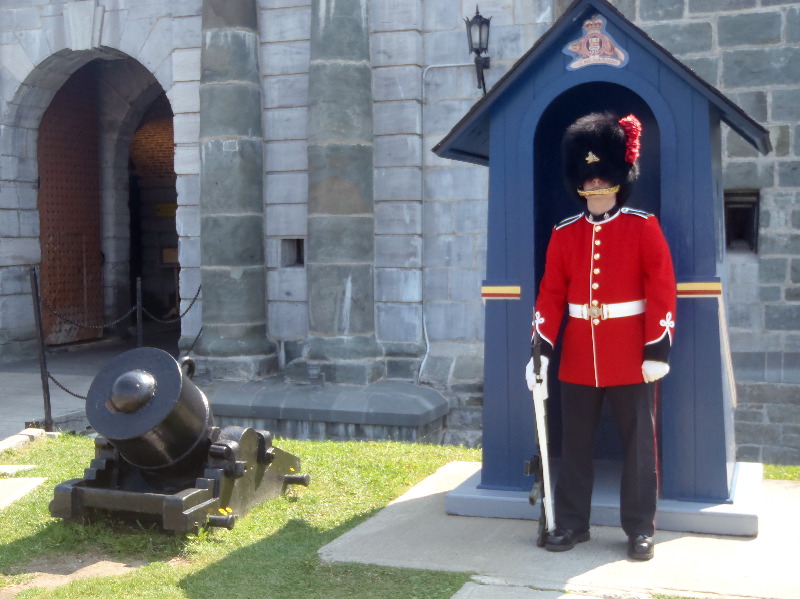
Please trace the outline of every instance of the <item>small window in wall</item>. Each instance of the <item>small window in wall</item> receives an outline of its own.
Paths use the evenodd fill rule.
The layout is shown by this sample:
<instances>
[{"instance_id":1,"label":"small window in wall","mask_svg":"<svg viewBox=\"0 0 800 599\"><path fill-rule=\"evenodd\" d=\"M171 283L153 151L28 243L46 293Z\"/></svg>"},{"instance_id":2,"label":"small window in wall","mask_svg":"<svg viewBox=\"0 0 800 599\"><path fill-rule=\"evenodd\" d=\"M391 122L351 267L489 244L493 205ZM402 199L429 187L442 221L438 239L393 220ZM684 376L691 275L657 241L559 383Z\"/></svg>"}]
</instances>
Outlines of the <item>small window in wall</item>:
<instances>
[{"instance_id":1,"label":"small window in wall","mask_svg":"<svg viewBox=\"0 0 800 599\"><path fill-rule=\"evenodd\" d=\"M281 239L281 267L300 267L304 266L304 239Z\"/></svg>"},{"instance_id":2,"label":"small window in wall","mask_svg":"<svg viewBox=\"0 0 800 599\"><path fill-rule=\"evenodd\" d=\"M757 190L738 190L736 191L725 191L724 196L726 239L726 247L730 250L743 250L757 252L758 238L759 194Z\"/></svg>"}]
</instances>

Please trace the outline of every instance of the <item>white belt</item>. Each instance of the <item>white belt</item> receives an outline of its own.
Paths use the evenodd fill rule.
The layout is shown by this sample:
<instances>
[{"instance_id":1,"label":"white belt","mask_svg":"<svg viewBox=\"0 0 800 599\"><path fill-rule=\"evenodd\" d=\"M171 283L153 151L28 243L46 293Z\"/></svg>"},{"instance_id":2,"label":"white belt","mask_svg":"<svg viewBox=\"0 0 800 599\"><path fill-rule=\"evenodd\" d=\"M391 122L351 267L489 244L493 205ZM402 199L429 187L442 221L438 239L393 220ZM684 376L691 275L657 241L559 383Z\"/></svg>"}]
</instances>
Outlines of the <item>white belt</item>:
<instances>
[{"instance_id":1,"label":"white belt","mask_svg":"<svg viewBox=\"0 0 800 599\"><path fill-rule=\"evenodd\" d=\"M586 320L599 318L604 319L627 317L643 313L645 310L645 300L637 300L633 301L611 304L600 304L597 306L593 306L586 304L568 304L569 314L571 317L584 319Z\"/></svg>"}]
</instances>

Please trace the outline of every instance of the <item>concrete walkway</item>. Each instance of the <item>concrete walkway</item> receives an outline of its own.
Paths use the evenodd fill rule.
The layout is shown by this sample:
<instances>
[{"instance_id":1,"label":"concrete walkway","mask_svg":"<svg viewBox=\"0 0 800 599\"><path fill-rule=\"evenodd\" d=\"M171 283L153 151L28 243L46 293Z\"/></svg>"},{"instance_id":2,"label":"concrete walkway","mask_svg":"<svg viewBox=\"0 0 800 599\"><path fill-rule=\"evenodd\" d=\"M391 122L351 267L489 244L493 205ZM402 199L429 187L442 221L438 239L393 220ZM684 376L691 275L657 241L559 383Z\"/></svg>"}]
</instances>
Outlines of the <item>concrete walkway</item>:
<instances>
[{"instance_id":1,"label":"concrete walkway","mask_svg":"<svg viewBox=\"0 0 800 599\"><path fill-rule=\"evenodd\" d=\"M553 599L565 591L596 597L647 597L654 593L703 597L793 599L800 597L800 575L797 571L797 548L800 544L800 520L796 514L800 499L800 482L763 481L758 538L730 537L668 532L657 532L656 558L648 562L637 562L626 557L626 538L620 527L594 526L591 540L566 553L551 553L535 546L536 522L530 521L450 516L444 512L445 494L473 475L479 464L455 462L444 467L371 518L318 551L322 560L329 562L353 562L398 567L471 572L477 575L454 599Z\"/></svg>"}]
</instances>

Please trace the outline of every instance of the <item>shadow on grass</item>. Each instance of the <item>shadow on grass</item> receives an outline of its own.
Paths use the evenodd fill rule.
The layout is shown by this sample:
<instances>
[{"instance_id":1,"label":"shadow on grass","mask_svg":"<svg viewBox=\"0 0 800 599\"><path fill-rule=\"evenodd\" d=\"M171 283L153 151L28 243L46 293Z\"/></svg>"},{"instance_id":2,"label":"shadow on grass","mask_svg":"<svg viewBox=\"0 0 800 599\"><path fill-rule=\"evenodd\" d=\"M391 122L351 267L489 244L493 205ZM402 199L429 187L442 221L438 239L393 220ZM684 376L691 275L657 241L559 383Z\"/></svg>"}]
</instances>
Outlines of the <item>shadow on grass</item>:
<instances>
[{"instance_id":1,"label":"shadow on grass","mask_svg":"<svg viewBox=\"0 0 800 599\"><path fill-rule=\"evenodd\" d=\"M329 530L319 530L302 520L291 520L274 534L232 552L222 559L184 578L178 585L189 598L205 599L223 594L231 596L291 599L295 598L322 597L329 599L386 599L422 597L427 599L450 598L469 578L469 574L435 572L353 564L321 564L316 551L379 511L375 509Z\"/></svg>"}]
</instances>

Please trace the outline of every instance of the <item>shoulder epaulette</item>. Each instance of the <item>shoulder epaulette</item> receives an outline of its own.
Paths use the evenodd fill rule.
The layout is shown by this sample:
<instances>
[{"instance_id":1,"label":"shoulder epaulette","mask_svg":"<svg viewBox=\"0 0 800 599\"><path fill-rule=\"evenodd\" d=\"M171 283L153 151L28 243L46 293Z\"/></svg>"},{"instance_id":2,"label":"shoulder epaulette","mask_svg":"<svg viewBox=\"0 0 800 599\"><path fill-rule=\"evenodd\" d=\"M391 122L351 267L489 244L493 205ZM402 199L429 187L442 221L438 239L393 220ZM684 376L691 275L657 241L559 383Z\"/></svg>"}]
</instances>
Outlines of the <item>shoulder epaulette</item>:
<instances>
[{"instance_id":1,"label":"shoulder epaulette","mask_svg":"<svg viewBox=\"0 0 800 599\"><path fill-rule=\"evenodd\" d=\"M577 214L566 218L560 222L555 226L555 229L559 229L564 227L577 221L584 216L582 212Z\"/></svg>"},{"instance_id":2,"label":"shoulder epaulette","mask_svg":"<svg viewBox=\"0 0 800 599\"><path fill-rule=\"evenodd\" d=\"M635 215L646 219L654 215L642 210L624 207L620 209L622 213Z\"/></svg>"}]
</instances>

